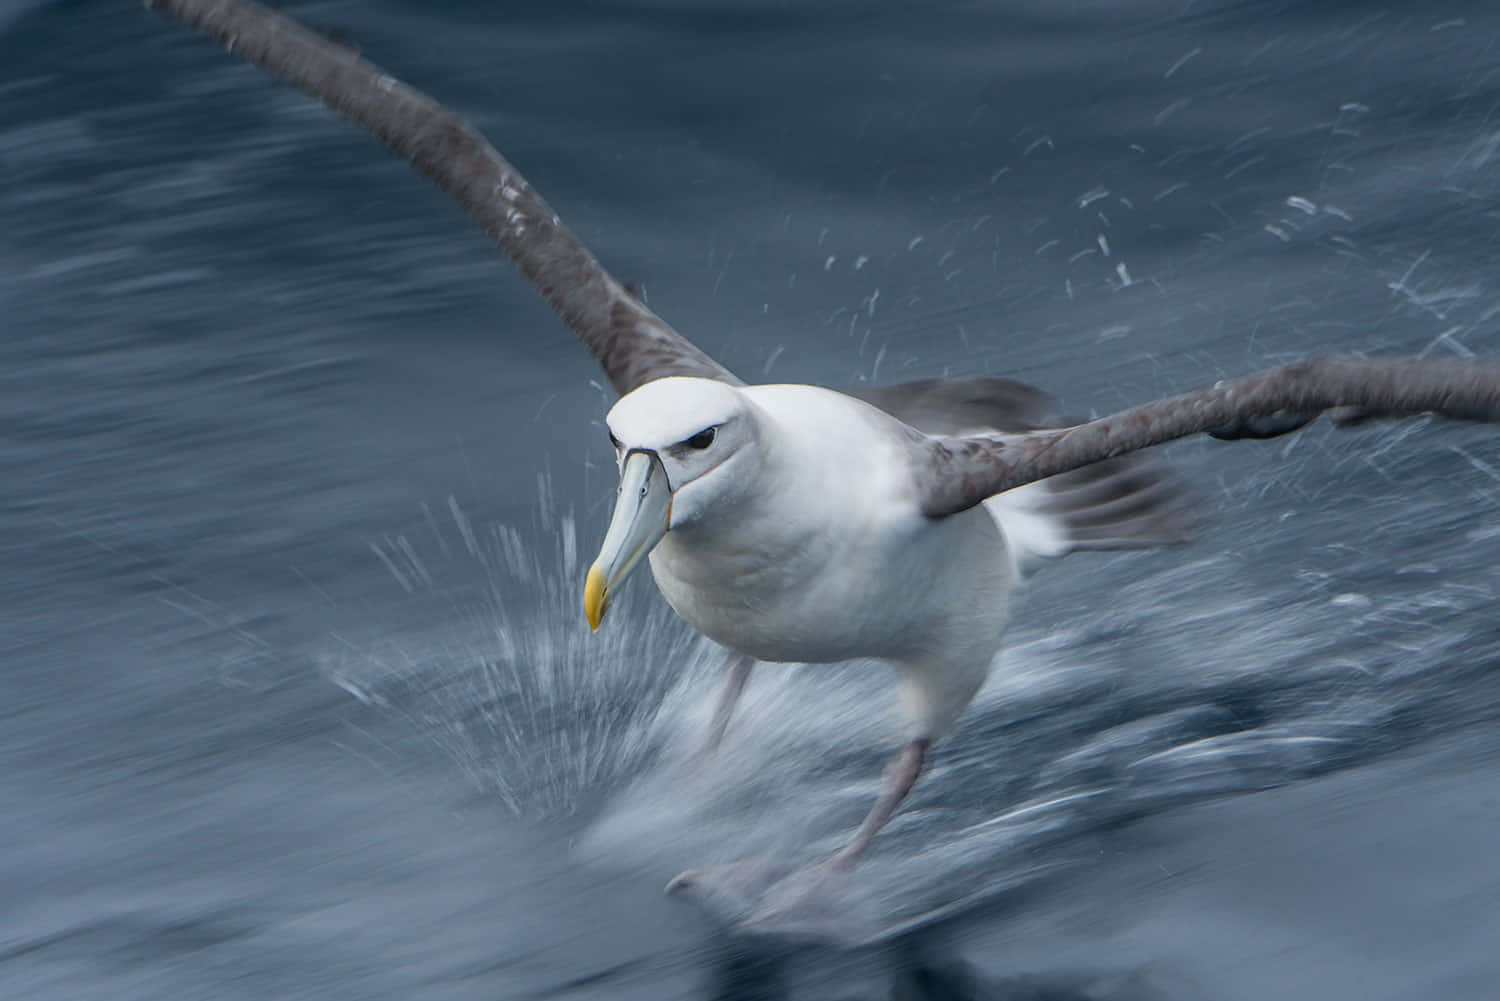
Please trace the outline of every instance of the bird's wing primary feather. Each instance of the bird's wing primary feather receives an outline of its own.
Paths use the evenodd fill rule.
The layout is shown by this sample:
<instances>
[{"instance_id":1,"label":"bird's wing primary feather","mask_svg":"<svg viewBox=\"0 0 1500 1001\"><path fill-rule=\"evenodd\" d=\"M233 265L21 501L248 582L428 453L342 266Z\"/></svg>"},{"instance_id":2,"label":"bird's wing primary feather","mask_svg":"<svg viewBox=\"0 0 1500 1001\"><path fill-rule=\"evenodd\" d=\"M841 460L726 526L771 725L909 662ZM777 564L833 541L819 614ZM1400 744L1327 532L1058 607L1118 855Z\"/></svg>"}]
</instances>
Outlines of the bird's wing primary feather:
<instances>
[{"instance_id":1,"label":"bird's wing primary feather","mask_svg":"<svg viewBox=\"0 0 1500 1001\"><path fill-rule=\"evenodd\" d=\"M380 140L450 195L509 257L591 351L618 392L624 394L651 380L673 375L702 377L741 385L740 380L676 332L615 280L518 172L473 127L420 92L389 75L351 49L308 30L283 15L248 0L147 0L147 6L221 42L229 51L316 98Z\"/></svg>"},{"instance_id":2,"label":"bird's wing primary feather","mask_svg":"<svg viewBox=\"0 0 1500 1001\"><path fill-rule=\"evenodd\" d=\"M1456 363L1323 357L1302 361L1185 394L1155 401L1077 426L994 436L950 436L914 442L914 464L923 512L932 518L958 513L1004 491L1165 442L1204 432L1223 439L1262 438L1295 430L1327 410L1344 423L1427 414L1453 419L1500 423L1500 365L1470 361Z\"/></svg>"}]
</instances>

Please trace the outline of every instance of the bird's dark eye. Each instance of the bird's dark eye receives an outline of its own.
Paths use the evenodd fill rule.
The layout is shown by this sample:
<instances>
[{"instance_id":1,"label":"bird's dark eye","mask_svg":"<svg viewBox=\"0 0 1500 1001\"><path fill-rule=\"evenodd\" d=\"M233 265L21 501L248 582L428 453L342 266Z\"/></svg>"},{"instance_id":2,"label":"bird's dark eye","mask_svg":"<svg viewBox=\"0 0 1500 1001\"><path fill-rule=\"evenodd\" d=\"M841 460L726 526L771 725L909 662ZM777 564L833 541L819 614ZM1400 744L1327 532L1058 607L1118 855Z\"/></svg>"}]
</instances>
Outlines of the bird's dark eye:
<instances>
[{"instance_id":1,"label":"bird's dark eye","mask_svg":"<svg viewBox=\"0 0 1500 1001\"><path fill-rule=\"evenodd\" d=\"M717 426L711 426L686 439L683 444L693 449L700 450L708 448L715 441Z\"/></svg>"}]
</instances>

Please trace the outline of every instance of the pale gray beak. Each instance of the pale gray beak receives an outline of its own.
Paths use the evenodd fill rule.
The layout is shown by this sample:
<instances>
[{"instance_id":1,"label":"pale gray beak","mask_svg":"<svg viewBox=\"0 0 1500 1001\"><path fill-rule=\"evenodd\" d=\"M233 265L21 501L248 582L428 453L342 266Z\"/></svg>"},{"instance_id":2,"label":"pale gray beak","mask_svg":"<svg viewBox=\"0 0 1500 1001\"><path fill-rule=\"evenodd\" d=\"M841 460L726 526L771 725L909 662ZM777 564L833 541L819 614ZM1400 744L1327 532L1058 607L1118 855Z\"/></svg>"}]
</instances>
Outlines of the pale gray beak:
<instances>
[{"instance_id":1,"label":"pale gray beak","mask_svg":"<svg viewBox=\"0 0 1500 1001\"><path fill-rule=\"evenodd\" d=\"M665 469L655 451L633 450L627 454L621 468L619 489L615 509L599 554L587 575L584 600L585 612L591 627L597 630L613 593L635 567L663 537L669 527L672 495Z\"/></svg>"}]
</instances>

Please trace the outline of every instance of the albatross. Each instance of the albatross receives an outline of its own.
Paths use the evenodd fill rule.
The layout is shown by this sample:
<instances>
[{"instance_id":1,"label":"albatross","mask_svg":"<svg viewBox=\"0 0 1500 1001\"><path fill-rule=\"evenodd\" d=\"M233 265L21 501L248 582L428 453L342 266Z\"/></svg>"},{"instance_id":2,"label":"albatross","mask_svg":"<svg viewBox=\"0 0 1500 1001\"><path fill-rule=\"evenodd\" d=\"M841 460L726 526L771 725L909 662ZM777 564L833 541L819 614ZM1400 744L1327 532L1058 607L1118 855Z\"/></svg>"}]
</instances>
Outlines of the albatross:
<instances>
[{"instance_id":1,"label":"albatross","mask_svg":"<svg viewBox=\"0 0 1500 1001\"><path fill-rule=\"evenodd\" d=\"M700 632L734 653L707 743L718 744L754 662L833 663L859 659L885 661L898 670L908 737L862 827L830 864L847 868L859 858L916 781L929 746L947 733L984 683L1000 651L1011 596L1026 569L1075 549L1151 546L1185 539L1194 521L1186 493L1156 464L1131 456L1042 481L945 515L929 515L932 431L964 424L972 435L1020 431L1029 415L1045 420L1046 395L1024 384L995 378L913 383L879 389L867 400L809 385L738 386L707 378L673 376L646 383L623 397L605 418L621 466L617 503L598 557L587 574L583 606L596 630L614 593L644 558L671 608Z\"/></svg>"},{"instance_id":2,"label":"albatross","mask_svg":"<svg viewBox=\"0 0 1500 1001\"><path fill-rule=\"evenodd\" d=\"M1012 593L1027 567L1076 549L1151 546L1185 539L1194 521L1186 493L1156 464L1131 456L1041 481L946 515L929 515L932 432L962 425L973 435L1020 431L1030 414L1045 418L1046 395L1024 384L996 378L914 383L884 388L867 400L809 385L738 386L711 379L675 375L646 383L623 397L605 418L621 467L617 502L598 557L587 574L583 606L591 626L597 629L613 594L644 558L670 607L699 631L733 653L707 742L718 745L755 662L833 663L859 659L882 660L898 670L907 742L886 772L884 786L852 840L822 866L826 872L850 869L915 785L930 746L946 734L973 699L998 659ZM710 871L689 870L669 883L671 891L698 888ZM984 424L970 423L978 411L992 414Z\"/></svg>"},{"instance_id":3,"label":"albatross","mask_svg":"<svg viewBox=\"0 0 1500 1001\"><path fill-rule=\"evenodd\" d=\"M1229 441L1289 434L1327 412L1337 425L1426 414L1469 421L1500 421L1500 365L1340 358L1309 359L1080 423L1065 420L1045 394L1021 383L985 378L910 384L850 394L808 385L747 385L683 337L613 278L510 163L467 123L349 49L249 0L149 0L146 5L208 35L231 51L317 98L376 137L453 197L542 294L591 353L621 397L605 419L619 459L620 485L614 513L584 588L584 612L595 629L630 572L646 560L666 601L691 625L730 651L728 678L710 726L709 745L718 743L755 661L831 662L872 657L898 669L908 734L865 821L822 871L847 871L862 856L917 780L931 745L954 725L993 667L1014 586L1035 563L1076 549L1157 546L1187 537L1196 522L1193 502L1162 465L1133 452L1202 432Z\"/></svg>"}]
</instances>

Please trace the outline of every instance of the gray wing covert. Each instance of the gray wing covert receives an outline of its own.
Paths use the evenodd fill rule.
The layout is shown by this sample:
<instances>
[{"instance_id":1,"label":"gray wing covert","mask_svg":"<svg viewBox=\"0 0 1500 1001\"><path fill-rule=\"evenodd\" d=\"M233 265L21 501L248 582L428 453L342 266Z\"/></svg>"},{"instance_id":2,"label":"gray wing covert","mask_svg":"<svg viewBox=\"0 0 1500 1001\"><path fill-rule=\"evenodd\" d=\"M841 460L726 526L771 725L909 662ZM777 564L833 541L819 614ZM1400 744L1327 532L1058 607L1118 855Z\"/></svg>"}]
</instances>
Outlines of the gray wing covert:
<instances>
[{"instance_id":1,"label":"gray wing covert","mask_svg":"<svg viewBox=\"0 0 1500 1001\"><path fill-rule=\"evenodd\" d=\"M845 390L848 394L864 400L909 425L930 435L961 436L986 431L1021 432L1057 425L1059 402L1048 393L1021 381L1000 377L974 376L951 379L924 379L882 386L868 386Z\"/></svg>"},{"instance_id":2,"label":"gray wing covert","mask_svg":"<svg viewBox=\"0 0 1500 1001\"><path fill-rule=\"evenodd\" d=\"M1024 565L1032 562L1025 557L1053 557L1077 550L1145 548L1182 542L1191 537L1199 526L1198 504L1179 476L1160 457L1131 454L1056 475L999 497L1003 524ZM997 432L1010 436L1072 425L1054 397L1024 382L996 377L974 377L949 380L935 379L853 390L853 394L929 435L965 437Z\"/></svg>"}]
</instances>

